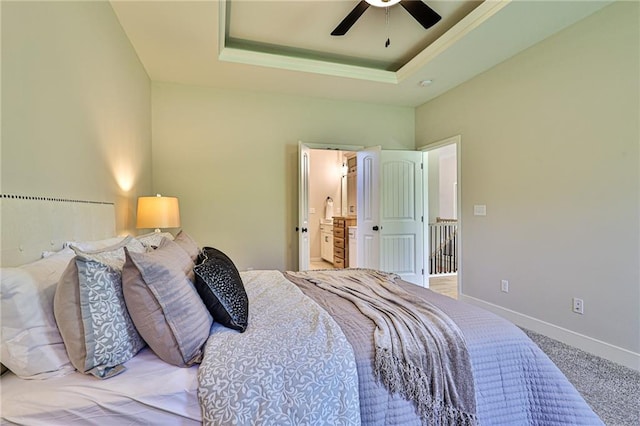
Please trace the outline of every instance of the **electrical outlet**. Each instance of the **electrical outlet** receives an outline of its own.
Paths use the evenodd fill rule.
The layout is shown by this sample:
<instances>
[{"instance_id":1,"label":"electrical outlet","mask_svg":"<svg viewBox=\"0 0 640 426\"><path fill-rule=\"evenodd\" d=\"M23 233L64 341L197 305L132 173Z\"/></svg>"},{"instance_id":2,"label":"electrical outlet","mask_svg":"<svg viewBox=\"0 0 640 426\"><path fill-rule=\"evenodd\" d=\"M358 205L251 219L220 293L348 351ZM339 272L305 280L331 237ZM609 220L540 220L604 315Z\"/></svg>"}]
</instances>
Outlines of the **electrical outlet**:
<instances>
[{"instance_id":1,"label":"electrical outlet","mask_svg":"<svg viewBox=\"0 0 640 426\"><path fill-rule=\"evenodd\" d=\"M508 280L501 280L501 291L507 293L509 292L509 284Z\"/></svg>"},{"instance_id":2,"label":"electrical outlet","mask_svg":"<svg viewBox=\"0 0 640 426\"><path fill-rule=\"evenodd\" d=\"M583 314L584 312L584 303L582 299L578 298L573 298L573 311L574 313Z\"/></svg>"}]
</instances>

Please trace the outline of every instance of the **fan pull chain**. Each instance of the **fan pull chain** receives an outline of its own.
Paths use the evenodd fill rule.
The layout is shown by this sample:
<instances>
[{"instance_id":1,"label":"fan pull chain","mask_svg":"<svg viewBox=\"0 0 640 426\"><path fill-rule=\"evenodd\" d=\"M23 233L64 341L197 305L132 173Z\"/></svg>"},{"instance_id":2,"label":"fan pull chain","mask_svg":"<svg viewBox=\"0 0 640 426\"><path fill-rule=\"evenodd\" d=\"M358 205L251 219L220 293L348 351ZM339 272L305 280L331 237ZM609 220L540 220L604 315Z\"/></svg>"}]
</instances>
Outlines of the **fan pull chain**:
<instances>
[{"instance_id":1,"label":"fan pull chain","mask_svg":"<svg viewBox=\"0 0 640 426\"><path fill-rule=\"evenodd\" d=\"M388 7L386 8L385 9L385 15L387 34L387 39L385 43L385 48L388 48L390 44L389 31L389 20L390 8Z\"/></svg>"}]
</instances>

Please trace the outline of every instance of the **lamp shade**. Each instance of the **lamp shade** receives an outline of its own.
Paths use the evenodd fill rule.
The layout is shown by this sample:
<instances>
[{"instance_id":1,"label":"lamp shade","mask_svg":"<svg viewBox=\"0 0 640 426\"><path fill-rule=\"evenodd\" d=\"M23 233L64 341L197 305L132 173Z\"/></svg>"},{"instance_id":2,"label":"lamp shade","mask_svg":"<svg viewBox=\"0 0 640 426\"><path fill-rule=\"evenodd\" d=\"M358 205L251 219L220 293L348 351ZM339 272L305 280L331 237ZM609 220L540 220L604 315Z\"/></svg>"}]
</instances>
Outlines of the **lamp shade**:
<instances>
[{"instance_id":1,"label":"lamp shade","mask_svg":"<svg viewBox=\"0 0 640 426\"><path fill-rule=\"evenodd\" d=\"M164 197L159 194L155 196L139 197L137 205L137 219L136 228L175 228L180 226L180 220L179 203L177 197Z\"/></svg>"}]
</instances>

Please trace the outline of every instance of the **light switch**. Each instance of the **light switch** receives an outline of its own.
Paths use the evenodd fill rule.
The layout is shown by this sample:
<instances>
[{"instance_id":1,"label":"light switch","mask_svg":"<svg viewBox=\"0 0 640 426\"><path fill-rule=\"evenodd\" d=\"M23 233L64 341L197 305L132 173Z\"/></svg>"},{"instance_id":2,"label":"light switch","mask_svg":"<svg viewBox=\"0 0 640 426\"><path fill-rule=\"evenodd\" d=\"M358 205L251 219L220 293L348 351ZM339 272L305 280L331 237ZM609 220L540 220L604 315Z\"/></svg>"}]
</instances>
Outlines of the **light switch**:
<instances>
[{"instance_id":1,"label":"light switch","mask_svg":"<svg viewBox=\"0 0 640 426\"><path fill-rule=\"evenodd\" d=\"M310 207L312 208L309 208L309 212L310 214L314 214L316 213L316 209L314 207Z\"/></svg>"},{"instance_id":2,"label":"light switch","mask_svg":"<svg viewBox=\"0 0 640 426\"><path fill-rule=\"evenodd\" d=\"M474 205L474 216L486 216L486 205Z\"/></svg>"}]
</instances>

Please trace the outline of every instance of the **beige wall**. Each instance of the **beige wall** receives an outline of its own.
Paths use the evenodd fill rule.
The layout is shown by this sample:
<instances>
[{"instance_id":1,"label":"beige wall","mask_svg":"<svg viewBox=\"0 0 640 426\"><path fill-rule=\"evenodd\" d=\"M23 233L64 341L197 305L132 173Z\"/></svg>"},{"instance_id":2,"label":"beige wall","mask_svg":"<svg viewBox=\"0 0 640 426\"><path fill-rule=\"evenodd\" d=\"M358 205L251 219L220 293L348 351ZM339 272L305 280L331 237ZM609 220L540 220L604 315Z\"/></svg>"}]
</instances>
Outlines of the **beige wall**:
<instances>
[{"instance_id":1,"label":"beige wall","mask_svg":"<svg viewBox=\"0 0 640 426\"><path fill-rule=\"evenodd\" d=\"M2 93L1 188L3 193L36 196L116 202L116 229L120 232L135 231L133 222L137 195L150 193L151 187L151 140L150 81L117 20L108 2L2 2Z\"/></svg>"},{"instance_id":2,"label":"beige wall","mask_svg":"<svg viewBox=\"0 0 640 426\"><path fill-rule=\"evenodd\" d=\"M291 269L297 267L297 149L298 141L358 145L379 145L392 149L414 149L414 109L308 98L206 88L155 82L152 87L153 133L153 191L180 197L183 228L201 244L214 246L226 252L236 263L239 269Z\"/></svg>"},{"instance_id":3,"label":"beige wall","mask_svg":"<svg viewBox=\"0 0 640 426\"><path fill-rule=\"evenodd\" d=\"M638 2L619 2L584 20L421 107L416 110L416 145L420 146L455 135L461 135L463 241L462 246L463 293L482 304L511 312L524 321L528 317L542 328L545 322L556 328L601 341L636 360L640 351L639 202L639 119L640 115ZM584 298L585 315L571 313L571 297ZM487 217L473 216L473 204L487 204ZM510 280L510 293L500 292L500 279Z\"/></svg>"}]
</instances>

